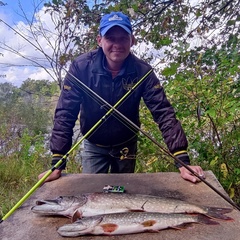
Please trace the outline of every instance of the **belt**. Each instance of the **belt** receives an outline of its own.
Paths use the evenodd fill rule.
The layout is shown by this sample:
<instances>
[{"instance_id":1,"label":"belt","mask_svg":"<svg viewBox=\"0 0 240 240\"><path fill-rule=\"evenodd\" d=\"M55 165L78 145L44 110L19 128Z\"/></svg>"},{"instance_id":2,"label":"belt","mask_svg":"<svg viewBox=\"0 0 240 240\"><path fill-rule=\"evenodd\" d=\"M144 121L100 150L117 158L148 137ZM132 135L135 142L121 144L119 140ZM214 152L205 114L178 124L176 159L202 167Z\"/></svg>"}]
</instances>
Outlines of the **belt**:
<instances>
[{"instance_id":1,"label":"belt","mask_svg":"<svg viewBox=\"0 0 240 240\"><path fill-rule=\"evenodd\" d=\"M95 143L91 143L94 144L99 147L108 148L112 148L121 146L127 143L129 143L134 139L136 138L137 141L136 135L135 135L126 141L118 144L112 145L104 145Z\"/></svg>"}]
</instances>

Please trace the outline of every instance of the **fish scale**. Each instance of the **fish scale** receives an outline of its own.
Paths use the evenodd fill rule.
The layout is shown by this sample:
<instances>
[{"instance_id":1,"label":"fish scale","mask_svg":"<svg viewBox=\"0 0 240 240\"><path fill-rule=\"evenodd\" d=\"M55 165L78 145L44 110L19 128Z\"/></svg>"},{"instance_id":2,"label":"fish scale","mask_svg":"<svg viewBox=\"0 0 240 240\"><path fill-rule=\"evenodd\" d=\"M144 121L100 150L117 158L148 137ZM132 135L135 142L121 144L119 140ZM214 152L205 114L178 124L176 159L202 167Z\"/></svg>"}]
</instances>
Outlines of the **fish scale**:
<instances>
[{"instance_id":1,"label":"fish scale","mask_svg":"<svg viewBox=\"0 0 240 240\"><path fill-rule=\"evenodd\" d=\"M150 231L153 232L157 232L163 229L172 228L180 229L182 228L186 228L185 224L194 223L199 223L211 225L215 225L220 224L202 215L193 215L170 213L142 212L126 212L124 213L114 213L110 214L98 215L91 217L86 217L82 218L71 224L66 224L58 228L57 232L62 236L67 237L74 237L91 234L94 235L118 235L138 233Z\"/></svg>"},{"instance_id":2,"label":"fish scale","mask_svg":"<svg viewBox=\"0 0 240 240\"><path fill-rule=\"evenodd\" d=\"M191 204L181 201L173 199L169 199L153 196L148 195L132 194L123 194L109 193L107 194L97 193L93 195L89 195L88 200L84 206L82 206L81 210L84 214L82 215L88 216L89 211L95 211L99 214L104 213L110 213L112 209L119 212L126 211L148 211L155 212L153 211L164 212L174 212L178 213L185 212L196 212L206 214L208 210L196 205Z\"/></svg>"},{"instance_id":3,"label":"fish scale","mask_svg":"<svg viewBox=\"0 0 240 240\"><path fill-rule=\"evenodd\" d=\"M232 211L232 208L209 207L197 205L195 204L180 200L149 195L121 193L89 193L87 194L82 194L78 196L62 196L52 200L41 200L36 202L36 206L31 208L34 213L46 215L61 215L69 217L74 221L78 218L82 217L119 212L139 212L143 211L148 212L173 213L198 213L206 215L212 218L227 220L233 220L224 214Z\"/></svg>"}]
</instances>

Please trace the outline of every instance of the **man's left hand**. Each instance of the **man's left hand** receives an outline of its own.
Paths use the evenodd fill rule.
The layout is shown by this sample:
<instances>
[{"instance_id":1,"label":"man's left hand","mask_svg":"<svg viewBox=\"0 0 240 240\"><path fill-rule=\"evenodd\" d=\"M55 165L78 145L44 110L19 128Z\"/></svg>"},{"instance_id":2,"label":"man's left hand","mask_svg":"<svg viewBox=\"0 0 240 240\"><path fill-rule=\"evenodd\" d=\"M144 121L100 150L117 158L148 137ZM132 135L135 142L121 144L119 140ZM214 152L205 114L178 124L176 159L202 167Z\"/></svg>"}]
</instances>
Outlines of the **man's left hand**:
<instances>
[{"instance_id":1,"label":"man's left hand","mask_svg":"<svg viewBox=\"0 0 240 240\"><path fill-rule=\"evenodd\" d=\"M179 168L180 173L182 178L186 180L190 181L194 183L200 182L201 180L197 177L192 174L189 170L182 166L182 167ZM203 169L199 166L189 166L189 168L190 168L195 172L201 177L204 179L205 179L205 175Z\"/></svg>"}]
</instances>

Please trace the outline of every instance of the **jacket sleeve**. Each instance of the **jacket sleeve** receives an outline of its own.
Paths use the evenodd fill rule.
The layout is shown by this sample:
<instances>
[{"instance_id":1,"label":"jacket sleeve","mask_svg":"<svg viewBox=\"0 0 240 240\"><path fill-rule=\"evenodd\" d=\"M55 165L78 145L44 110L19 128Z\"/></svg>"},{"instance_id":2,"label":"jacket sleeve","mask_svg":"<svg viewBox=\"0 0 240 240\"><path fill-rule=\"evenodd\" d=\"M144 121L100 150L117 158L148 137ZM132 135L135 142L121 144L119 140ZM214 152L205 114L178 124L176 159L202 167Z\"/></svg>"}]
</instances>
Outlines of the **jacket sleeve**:
<instances>
[{"instance_id":1,"label":"jacket sleeve","mask_svg":"<svg viewBox=\"0 0 240 240\"><path fill-rule=\"evenodd\" d=\"M153 72L146 82L143 98L146 105L150 111L152 115L154 120L158 125L163 137L166 144L170 152L179 159L183 161L185 164L189 165L190 163L189 157L187 153L188 142L185 134L180 122L176 117L175 112L172 106L168 100L165 93L163 88L160 84L159 80ZM182 166L176 162L176 166L178 167Z\"/></svg>"},{"instance_id":2,"label":"jacket sleeve","mask_svg":"<svg viewBox=\"0 0 240 240\"><path fill-rule=\"evenodd\" d=\"M73 128L74 128L76 120L77 120L80 109L81 99L81 94L78 87L73 83L73 79L70 74L66 74L59 99L56 108L54 118L54 123L51 136L50 143L50 149L54 155L59 154L57 155L65 154L69 151L72 145ZM71 74L77 77L76 71L74 65L72 64L69 71Z\"/></svg>"}]
</instances>

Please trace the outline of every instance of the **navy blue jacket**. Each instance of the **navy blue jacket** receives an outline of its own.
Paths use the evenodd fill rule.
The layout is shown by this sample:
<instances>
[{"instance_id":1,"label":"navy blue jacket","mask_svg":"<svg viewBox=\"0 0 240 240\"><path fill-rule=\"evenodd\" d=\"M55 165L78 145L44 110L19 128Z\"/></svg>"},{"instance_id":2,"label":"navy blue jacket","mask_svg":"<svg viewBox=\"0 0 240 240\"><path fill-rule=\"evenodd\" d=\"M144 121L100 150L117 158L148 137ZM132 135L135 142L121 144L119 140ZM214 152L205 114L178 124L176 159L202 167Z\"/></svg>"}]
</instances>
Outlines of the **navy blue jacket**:
<instances>
[{"instance_id":1,"label":"navy blue jacket","mask_svg":"<svg viewBox=\"0 0 240 240\"><path fill-rule=\"evenodd\" d=\"M70 66L69 72L65 77L63 86L55 112L54 124L50 144L51 151L56 154L66 154L70 149L72 144L73 128L80 112L80 122L82 135L86 134L99 119L104 116L107 111L104 105L98 102L83 89L79 85L75 77L112 105L113 105L140 79L151 69L150 65L130 53L127 58L123 67L118 76L113 79L111 73L104 67L106 59L101 48L82 55L81 55L74 60ZM186 137L180 123L176 118L175 113L173 108L167 99L164 90L155 74L152 72L129 96L117 109L134 123L140 127L139 112L139 104L142 97L146 105L151 112L154 120L159 126L165 141L171 153L186 150L188 145ZM133 137L136 134L116 118L111 116L87 139L93 143L107 146L110 145L117 145L125 142Z\"/></svg>"}]
</instances>

